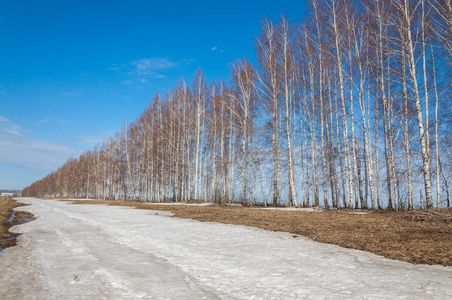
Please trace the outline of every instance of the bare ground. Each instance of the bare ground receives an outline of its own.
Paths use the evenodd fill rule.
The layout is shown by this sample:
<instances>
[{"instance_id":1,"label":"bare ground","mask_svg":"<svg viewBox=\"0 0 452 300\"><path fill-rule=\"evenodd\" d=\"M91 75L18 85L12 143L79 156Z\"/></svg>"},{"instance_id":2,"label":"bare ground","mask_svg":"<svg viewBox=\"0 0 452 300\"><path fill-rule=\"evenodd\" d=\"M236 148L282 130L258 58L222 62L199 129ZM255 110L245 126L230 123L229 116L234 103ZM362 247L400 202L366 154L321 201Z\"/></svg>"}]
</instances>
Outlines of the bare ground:
<instances>
[{"instance_id":1,"label":"bare ground","mask_svg":"<svg viewBox=\"0 0 452 300\"><path fill-rule=\"evenodd\" d=\"M127 201L90 200L70 201L76 204L105 204L117 206L130 206L142 209L171 211L175 213L174 217L189 218L205 222L216 222L252 226L268 230L293 233L295 238L301 235L323 243L335 244L344 247L368 251L389 258L417 264L432 264L447 266L452 266L452 209L447 209L436 211L417 211L403 212L381 211L377 212L371 211L359 212L348 210L322 210L318 212L254 209L247 207L233 207L217 205L208 206L164 205L155 205L147 203Z\"/></svg>"},{"instance_id":2,"label":"bare ground","mask_svg":"<svg viewBox=\"0 0 452 300\"><path fill-rule=\"evenodd\" d=\"M7 197L0 197L0 249L10 247L16 245L16 239L17 235L9 232L9 230L12 226L24 223L27 219L31 219L34 217L30 214L25 212L16 212L16 216L14 219L10 220L14 208L19 206L23 206L27 205L16 201L11 198Z\"/></svg>"}]
</instances>

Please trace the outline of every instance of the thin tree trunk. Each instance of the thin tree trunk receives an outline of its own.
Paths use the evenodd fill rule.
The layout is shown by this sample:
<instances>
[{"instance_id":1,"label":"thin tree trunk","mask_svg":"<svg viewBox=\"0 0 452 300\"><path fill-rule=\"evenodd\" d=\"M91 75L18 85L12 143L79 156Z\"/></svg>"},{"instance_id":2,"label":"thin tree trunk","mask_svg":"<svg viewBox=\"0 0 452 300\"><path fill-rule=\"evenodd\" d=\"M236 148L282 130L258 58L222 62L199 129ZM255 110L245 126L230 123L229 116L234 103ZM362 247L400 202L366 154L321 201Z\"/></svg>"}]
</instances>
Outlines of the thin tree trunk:
<instances>
[{"instance_id":1,"label":"thin tree trunk","mask_svg":"<svg viewBox=\"0 0 452 300\"><path fill-rule=\"evenodd\" d=\"M416 107L419 136L423 165L423 169L427 209L433 208L432 187L431 181L430 158L430 150L428 147L428 143L426 140L421 103L417 78L416 62L415 57L414 42L411 33L411 18L409 12L409 4L407 0L403 0L403 4L399 4L402 11L404 19L403 20L404 24L406 24L406 28L402 34L406 34L406 43L409 59L409 66L413 87L414 98Z\"/></svg>"},{"instance_id":2,"label":"thin tree trunk","mask_svg":"<svg viewBox=\"0 0 452 300\"><path fill-rule=\"evenodd\" d=\"M335 43L336 56L339 79L340 89L340 96L342 104L343 122L343 128L344 144L345 156L347 172L348 182L347 180L348 196L347 207L352 209L353 193L353 175L351 165L351 160L349 143L348 138L349 140L348 126L346 106L345 102L344 87L344 82L343 69L341 49L339 43L340 38L339 27L339 21L337 20L337 16L338 4L336 0L332 0L332 8L331 12L333 16L333 24Z\"/></svg>"},{"instance_id":3,"label":"thin tree trunk","mask_svg":"<svg viewBox=\"0 0 452 300\"><path fill-rule=\"evenodd\" d=\"M441 209L441 200L440 177L440 165L439 146L438 123L438 112L439 100L437 87L436 74L436 69L435 62L434 51L433 47L431 47L432 59L432 69L434 88L436 101L435 108L435 134L436 168L436 181L437 187L436 185L437 191L437 209Z\"/></svg>"},{"instance_id":4,"label":"thin tree trunk","mask_svg":"<svg viewBox=\"0 0 452 300\"><path fill-rule=\"evenodd\" d=\"M403 90L403 94L405 105L405 114L404 118L405 122L404 127L404 141L405 151L407 163L408 187L408 210L413 210L413 191L412 182L411 169L410 154L409 139L408 106L408 96L406 79L405 72L405 63L406 61L404 48L402 46L402 76Z\"/></svg>"},{"instance_id":5,"label":"thin tree trunk","mask_svg":"<svg viewBox=\"0 0 452 300\"><path fill-rule=\"evenodd\" d=\"M321 22L316 1L312 2L314 8L316 28L317 32L318 49L319 69L319 94L320 108L321 132L320 136L321 140L322 169L323 173L323 199L325 208L327 209L329 208L328 199L327 175L326 166L325 148L324 141L324 108L323 81L324 77L323 62L323 44L322 42L323 34L320 29L320 24Z\"/></svg>"}]
</instances>

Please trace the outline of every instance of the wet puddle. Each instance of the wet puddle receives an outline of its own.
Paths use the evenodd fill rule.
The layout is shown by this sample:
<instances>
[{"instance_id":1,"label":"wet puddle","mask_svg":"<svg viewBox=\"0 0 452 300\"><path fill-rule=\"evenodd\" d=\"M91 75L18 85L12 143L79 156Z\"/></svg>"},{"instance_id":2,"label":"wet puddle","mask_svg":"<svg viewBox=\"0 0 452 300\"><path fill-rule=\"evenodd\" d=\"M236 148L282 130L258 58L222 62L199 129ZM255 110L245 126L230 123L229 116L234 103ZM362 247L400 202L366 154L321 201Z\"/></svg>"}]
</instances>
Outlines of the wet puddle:
<instances>
[{"instance_id":1,"label":"wet puddle","mask_svg":"<svg viewBox=\"0 0 452 300\"><path fill-rule=\"evenodd\" d=\"M14 225L18 225L23 224L29 222L33 220L33 216L29 213L24 213L28 216L24 217L18 217L16 211L13 211L10 217L7 221L9 224ZM2 242L15 240L20 234L4 239L0 239L0 243ZM7 248L0 248L0 253L6 249Z\"/></svg>"},{"instance_id":2,"label":"wet puddle","mask_svg":"<svg viewBox=\"0 0 452 300\"><path fill-rule=\"evenodd\" d=\"M13 212L10 217L7 221L8 223L12 224L14 220L16 217L16 211L13 211Z\"/></svg>"}]
</instances>

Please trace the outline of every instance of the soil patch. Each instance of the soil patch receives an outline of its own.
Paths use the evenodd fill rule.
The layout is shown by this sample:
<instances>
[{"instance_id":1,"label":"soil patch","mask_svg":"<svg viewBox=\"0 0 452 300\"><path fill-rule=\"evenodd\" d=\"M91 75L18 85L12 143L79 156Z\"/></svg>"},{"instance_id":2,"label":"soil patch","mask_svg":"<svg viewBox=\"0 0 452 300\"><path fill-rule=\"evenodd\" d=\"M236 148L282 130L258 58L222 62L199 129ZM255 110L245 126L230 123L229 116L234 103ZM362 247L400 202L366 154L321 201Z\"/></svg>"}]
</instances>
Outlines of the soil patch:
<instances>
[{"instance_id":1,"label":"soil patch","mask_svg":"<svg viewBox=\"0 0 452 300\"><path fill-rule=\"evenodd\" d=\"M16 212L13 210L15 207L28 205L16 201L11 198L7 197L0 197L0 250L9 247L16 245L16 237L19 235L10 233L9 230L12 226L22 224L27 222L33 220L33 216L29 213L25 212Z\"/></svg>"},{"instance_id":2,"label":"soil patch","mask_svg":"<svg viewBox=\"0 0 452 300\"><path fill-rule=\"evenodd\" d=\"M115 206L130 206L142 209L171 211L175 213L174 217L192 219L205 222L216 222L252 226L268 230L292 233L294 238L304 236L319 242L334 244L344 247L368 251L391 259L395 259L417 264L434 264L448 266L452 266L452 209L427 212L414 211L406 212L378 211L369 211L365 214L356 214L356 211L346 210L328 210L317 212L253 209L246 207L234 207L215 205L208 206L154 205L148 203L125 201L92 200L70 201L75 204L107 204Z\"/></svg>"}]
</instances>

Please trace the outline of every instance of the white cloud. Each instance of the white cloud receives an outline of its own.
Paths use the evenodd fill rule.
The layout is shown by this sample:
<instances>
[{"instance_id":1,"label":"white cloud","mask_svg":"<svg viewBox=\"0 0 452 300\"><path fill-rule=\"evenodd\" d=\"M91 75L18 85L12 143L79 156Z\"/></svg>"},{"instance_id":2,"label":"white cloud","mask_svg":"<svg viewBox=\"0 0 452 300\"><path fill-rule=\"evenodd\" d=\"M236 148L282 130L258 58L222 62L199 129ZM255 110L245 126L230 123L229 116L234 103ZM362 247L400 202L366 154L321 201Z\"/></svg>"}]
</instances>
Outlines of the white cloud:
<instances>
[{"instance_id":1,"label":"white cloud","mask_svg":"<svg viewBox=\"0 0 452 300\"><path fill-rule=\"evenodd\" d=\"M219 49L216 45L215 47L213 47L212 46L211 51L220 51L218 52L222 53L225 51L223 49Z\"/></svg>"},{"instance_id":2,"label":"white cloud","mask_svg":"<svg viewBox=\"0 0 452 300\"><path fill-rule=\"evenodd\" d=\"M4 91L0 91L0 95L1 94L6 96L7 95Z\"/></svg>"},{"instance_id":3,"label":"white cloud","mask_svg":"<svg viewBox=\"0 0 452 300\"><path fill-rule=\"evenodd\" d=\"M0 122L9 122L10 120L0 115Z\"/></svg>"},{"instance_id":4,"label":"white cloud","mask_svg":"<svg viewBox=\"0 0 452 300\"><path fill-rule=\"evenodd\" d=\"M0 134L2 133L12 135L20 135L19 130L21 127L15 124L8 119L2 116L0 116Z\"/></svg>"},{"instance_id":5,"label":"white cloud","mask_svg":"<svg viewBox=\"0 0 452 300\"><path fill-rule=\"evenodd\" d=\"M9 124L9 125L2 128L2 132L12 135L20 135L19 130L21 127L15 124Z\"/></svg>"},{"instance_id":6,"label":"white cloud","mask_svg":"<svg viewBox=\"0 0 452 300\"><path fill-rule=\"evenodd\" d=\"M123 82L123 83L128 85L132 84L132 81L130 80L126 80L124 81Z\"/></svg>"},{"instance_id":7,"label":"white cloud","mask_svg":"<svg viewBox=\"0 0 452 300\"><path fill-rule=\"evenodd\" d=\"M177 66L177 62L173 62L168 58L162 58L157 57L153 58L145 58L134 61L130 64L136 66L137 71L142 72L160 70L169 69L173 68Z\"/></svg>"},{"instance_id":8,"label":"white cloud","mask_svg":"<svg viewBox=\"0 0 452 300\"><path fill-rule=\"evenodd\" d=\"M37 122L39 124L45 123L48 121L45 119L43 119Z\"/></svg>"},{"instance_id":9,"label":"white cloud","mask_svg":"<svg viewBox=\"0 0 452 300\"><path fill-rule=\"evenodd\" d=\"M142 83L145 83L149 80L139 78L137 79L136 80Z\"/></svg>"},{"instance_id":10,"label":"white cloud","mask_svg":"<svg viewBox=\"0 0 452 300\"><path fill-rule=\"evenodd\" d=\"M0 123L0 162L12 164L49 171L54 170L60 166L72 155L77 154L76 151L68 147L36 139L23 135L20 129L21 127L11 122L6 123Z\"/></svg>"},{"instance_id":11,"label":"white cloud","mask_svg":"<svg viewBox=\"0 0 452 300\"><path fill-rule=\"evenodd\" d=\"M115 71L121 74L132 76L147 76L153 78L167 78L162 73L162 72L179 67L188 65L194 61L191 59L182 59L174 61L166 57L153 57L151 58L144 58L133 61L126 65L119 65L113 64L107 69L110 70ZM144 82L145 79L138 79L138 81ZM127 80L122 83L129 82L129 80Z\"/></svg>"}]
</instances>

